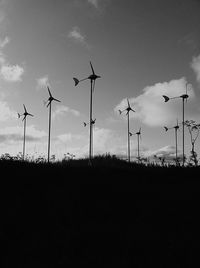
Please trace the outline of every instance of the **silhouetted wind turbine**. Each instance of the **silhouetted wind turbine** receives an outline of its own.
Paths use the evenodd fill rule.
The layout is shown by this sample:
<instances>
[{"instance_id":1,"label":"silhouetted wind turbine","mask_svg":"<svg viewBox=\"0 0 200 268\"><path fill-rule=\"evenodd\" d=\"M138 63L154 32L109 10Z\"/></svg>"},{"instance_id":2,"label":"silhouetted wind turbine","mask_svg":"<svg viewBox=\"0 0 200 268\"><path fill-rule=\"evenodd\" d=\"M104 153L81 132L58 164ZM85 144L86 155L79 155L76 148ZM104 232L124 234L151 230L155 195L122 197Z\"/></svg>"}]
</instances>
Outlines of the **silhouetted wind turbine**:
<instances>
[{"instance_id":1,"label":"silhouetted wind turbine","mask_svg":"<svg viewBox=\"0 0 200 268\"><path fill-rule=\"evenodd\" d=\"M50 143L51 127L51 105L52 101L61 102L61 101L53 97L48 86L47 87L49 95L49 97L47 101L48 103L46 107L49 107L49 127L48 142L48 162L49 164L50 154Z\"/></svg>"},{"instance_id":2,"label":"silhouetted wind turbine","mask_svg":"<svg viewBox=\"0 0 200 268\"><path fill-rule=\"evenodd\" d=\"M135 133L133 133L129 132L129 134L130 136L137 135L137 142L138 146L137 150L138 160L139 163L140 159L140 146L141 132L141 126L139 130L139 131Z\"/></svg>"},{"instance_id":3,"label":"silhouetted wind turbine","mask_svg":"<svg viewBox=\"0 0 200 268\"><path fill-rule=\"evenodd\" d=\"M89 159L90 161L93 155L92 154L93 143L92 145L93 139L93 121L92 117L93 103L93 95L95 87L95 83L96 79L101 78L100 76L95 74L93 66L90 60L90 65L92 72L93 73L89 76L85 78L80 80L76 78L73 78L74 82L75 82L75 86L76 86L81 82L86 80L90 80L91 85L90 96L90 105L89 122L90 127L89 138Z\"/></svg>"},{"instance_id":4,"label":"silhouetted wind turbine","mask_svg":"<svg viewBox=\"0 0 200 268\"><path fill-rule=\"evenodd\" d=\"M183 165L184 167L185 160L184 145L184 136L185 138L184 130L185 120L184 115L185 117L184 112L185 114L184 109L185 101L187 102L188 97L189 99L189 95L187 93L187 88L189 84L190 83L186 83L186 93L180 96L173 97L169 97L165 95L163 95L163 97L165 101L166 102L167 102L172 99L174 99L181 98L182 100L182 116L183 120L182 118L183 132L183 139L182 137L183 141L182 141L183 143Z\"/></svg>"},{"instance_id":5,"label":"silhouetted wind turbine","mask_svg":"<svg viewBox=\"0 0 200 268\"><path fill-rule=\"evenodd\" d=\"M177 119L177 124L173 127L168 127L164 126L165 131L167 132L169 130L174 129L175 131L175 141L176 155L176 166L178 163L178 146L177 148L178 144L177 131L179 130L179 126L178 121Z\"/></svg>"},{"instance_id":6,"label":"silhouetted wind turbine","mask_svg":"<svg viewBox=\"0 0 200 268\"><path fill-rule=\"evenodd\" d=\"M129 132L130 134L129 127L130 122L129 124L130 119L129 116L130 111L135 112L131 107L129 101L127 97L127 99L128 106L127 108L123 110L119 110L120 115L124 112L126 112L128 125L128 130L127 128L128 132L128 136L126 137L128 137L127 141L128 145L128 160L130 163L130 137Z\"/></svg>"},{"instance_id":7,"label":"silhouetted wind turbine","mask_svg":"<svg viewBox=\"0 0 200 268\"><path fill-rule=\"evenodd\" d=\"M33 115L27 112L27 110L24 104L23 105L24 109L24 113L23 114L19 114L18 112L18 118L21 118L19 117L24 116L22 120L23 122L24 120L24 130L23 145L23 161L25 158L25 146L26 132L26 117L28 116L32 116L33 118Z\"/></svg>"}]
</instances>

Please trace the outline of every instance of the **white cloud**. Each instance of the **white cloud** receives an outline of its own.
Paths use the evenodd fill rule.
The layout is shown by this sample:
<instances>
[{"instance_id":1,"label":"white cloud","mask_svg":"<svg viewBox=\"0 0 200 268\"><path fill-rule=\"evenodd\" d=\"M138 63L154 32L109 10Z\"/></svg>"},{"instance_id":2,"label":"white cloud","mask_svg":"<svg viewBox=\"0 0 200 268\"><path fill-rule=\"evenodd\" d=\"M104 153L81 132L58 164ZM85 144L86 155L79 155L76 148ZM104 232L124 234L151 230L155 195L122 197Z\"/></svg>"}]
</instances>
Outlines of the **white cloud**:
<instances>
[{"instance_id":1,"label":"white cloud","mask_svg":"<svg viewBox=\"0 0 200 268\"><path fill-rule=\"evenodd\" d=\"M167 95L170 97L179 96L185 93L186 87L186 80L183 76L183 78L176 80L172 80L169 82L158 83L152 86L148 86L143 89L143 93L137 97L129 99L131 105L136 112L134 113L130 112L130 118L136 118L145 124L149 126L162 126L166 124L170 124L173 123L177 116L180 112L180 107L177 103L176 99L165 104L162 95ZM121 111L127 107L127 100L123 99L120 104L115 107L115 112L118 112L119 108ZM188 87L188 94L190 98L194 97L194 91L192 87Z\"/></svg>"},{"instance_id":2,"label":"white cloud","mask_svg":"<svg viewBox=\"0 0 200 268\"><path fill-rule=\"evenodd\" d=\"M10 108L6 101L0 100L0 122L4 122L11 119L16 118L17 118L17 113Z\"/></svg>"},{"instance_id":3,"label":"white cloud","mask_svg":"<svg viewBox=\"0 0 200 268\"><path fill-rule=\"evenodd\" d=\"M0 142L3 143L9 143L18 142L23 140L23 125L22 127L16 126L12 127L6 127L2 129L0 129ZM29 125L31 126L27 126L26 131L26 140L32 142L40 141L43 138L47 136L46 132L45 131L37 130L34 125Z\"/></svg>"},{"instance_id":4,"label":"white cloud","mask_svg":"<svg viewBox=\"0 0 200 268\"><path fill-rule=\"evenodd\" d=\"M49 78L47 74L46 76L44 76L40 78L37 79L37 89L47 88L46 87L48 84L49 86Z\"/></svg>"},{"instance_id":5,"label":"white cloud","mask_svg":"<svg viewBox=\"0 0 200 268\"><path fill-rule=\"evenodd\" d=\"M6 63L7 64L3 64L0 69L0 74L2 78L6 81L11 82L17 82L22 81L22 75L24 74L24 70L23 67L22 67L18 65L10 65Z\"/></svg>"},{"instance_id":6,"label":"white cloud","mask_svg":"<svg viewBox=\"0 0 200 268\"><path fill-rule=\"evenodd\" d=\"M52 115L53 120L54 119L58 117L59 116L63 116L68 113L70 113L75 116L77 117L80 116L80 112L76 110L75 110L63 105L59 105L59 107L58 105Z\"/></svg>"},{"instance_id":7,"label":"white cloud","mask_svg":"<svg viewBox=\"0 0 200 268\"><path fill-rule=\"evenodd\" d=\"M10 39L7 35L2 41L0 38L0 47L1 49L5 47L10 41Z\"/></svg>"},{"instance_id":8,"label":"white cloud","mask_svg":"<svg viewBox=\"0 0 200 268\"><path fill-rule=\"evenodd\" d=\"M99 1L97 0L88 0L88 3L95 7L96 8L98 8Z\"/></svg>"},{"instance_id":9,"label":"white cloud","mask_svg":"<svg viewBox=\"0 0 200 268\"><path fill-rule=\"evenodd\" d=\"M89 46L86 40L86 36L82 33L81 32L80 28L76 26L74 26L70 32L69 31L68 38L69 38L75 41L75 42L85 46L85 47L89 48Z\"/></svg>"},{"instance_id":10,"label":"white cloud","mask_svg":"<svg viewBox=\"0 0 200 268\"><path fill-rule=\"evenodd\" d=\"M0 38L0 78L8 82L17 82L22 81L22 76L24 73L24 68L18 65L19 64L14 65L10 64L6 58L5 54L2 51L5 47L10 41L10 39L7 35L2 41Z\"/></svg>"},{"instance_id":11,"label":"white cloud","mask_svg":"<svg viewBox=\"0 0 200 268\"><path fill-rule=\"evenodd\" d=\"M165 146L155 151L151 152L147 152L147 154L146 154L148 157L153 156L155 156L159 158L159 157L168 159L169 160L174 160L176 156L176 150L175 146L170 145L166 145L168 146ZM179 149L178 151L178 156L179 158L182 157L182 153Z\"/></svg>"},{"instance_id":12,"label":"white cloud","mask_svg":"<svg viewBox=\"0 0 200 268\"><path fill-rule=\"evenodd\" d=\"M200 55L196 57L193 57L191 64L191 67L193 70L195 72L197 81L200 83Z\"/></svg>"}]
</instances>

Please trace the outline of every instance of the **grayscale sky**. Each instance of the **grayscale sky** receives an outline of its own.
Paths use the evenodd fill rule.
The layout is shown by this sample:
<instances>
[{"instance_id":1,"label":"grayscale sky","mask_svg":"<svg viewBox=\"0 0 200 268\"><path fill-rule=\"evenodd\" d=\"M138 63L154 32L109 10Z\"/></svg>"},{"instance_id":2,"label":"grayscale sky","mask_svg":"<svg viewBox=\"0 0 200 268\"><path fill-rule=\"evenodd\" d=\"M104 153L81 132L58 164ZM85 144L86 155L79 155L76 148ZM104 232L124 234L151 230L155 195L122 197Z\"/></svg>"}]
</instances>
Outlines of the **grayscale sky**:
<instances>
[{"instance_id":1,"label":"grayscale sky","mask_svg":"<svg viewBox=\"0 0 200 268\"><path fill-rule=\"evenodd\" d=\"M109 152L113 154L126 155L127 131L127 122L125 116L119 116L118 109L123 109L126 105L126 98L130 99L131 104L136 112L131 115L131 130L134 134L142 126L141 149L144 155L174 153L174 131L165 133L163 126L175 126L177 117L181 122L182 108L181 100L175 100L165 104L161 95L178 96L184 93L186 82L190 83L189 92L190 96L185 109L186 119L192 119L200 122L200 11L200 1L196 0L57 0L0 0L0 154L5 153L16 154L22 150L23 124L21 120L17 118L17 112L22 113L24 103L29 112L34 114L34 118L27 118L27 153L31 155L47 154L48 110L43 103L49 96L45 85L49 85L53 95L62 103L53 103L52 134L52 154L56 154L59 159L68 152L80 156L88 155L88 127L84 128L83 123L89 121L89 105L90 83L86 81L75 87L73 77L84 78L91 74L89 62L91 60L95 70L102 78L97 80L94 97L94 117L96 121L94 136L94 153L99 154ZM131 152L133 157L136 153L136 136L132 136ZM186 134L186 154L190 149L190 138ZM181 130L178 135L180 153L182 139ZM200 153L200 141L197 140L197 152Z\"/></svg>"}]
</instances>

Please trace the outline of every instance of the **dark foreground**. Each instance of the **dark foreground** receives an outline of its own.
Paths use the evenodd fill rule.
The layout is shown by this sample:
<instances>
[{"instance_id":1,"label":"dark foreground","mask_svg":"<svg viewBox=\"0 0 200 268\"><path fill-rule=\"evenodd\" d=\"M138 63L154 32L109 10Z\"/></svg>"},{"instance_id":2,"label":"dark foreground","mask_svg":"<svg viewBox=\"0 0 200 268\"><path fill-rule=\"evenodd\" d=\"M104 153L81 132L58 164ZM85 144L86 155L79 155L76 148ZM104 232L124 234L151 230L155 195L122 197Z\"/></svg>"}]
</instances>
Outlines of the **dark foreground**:
<instances>
[{"instance_id":1,"label":"dark foreground","mask_svg":"<svg viewBox=\"0 0 200 268\"><path fill-rule=\"evenodd\" d=\"M6 161L1 161L0 166L1 173L0 190L0 267L83 267L137 267L198 267L199 260L200 224L199 216L200 204L200 185L199 168L147 168L134 165L130 167L126 163L108 161L97 163L92 167L88 167L84 162L66 164L46 165L39 165Z\"/></svg>"}]
</instances>

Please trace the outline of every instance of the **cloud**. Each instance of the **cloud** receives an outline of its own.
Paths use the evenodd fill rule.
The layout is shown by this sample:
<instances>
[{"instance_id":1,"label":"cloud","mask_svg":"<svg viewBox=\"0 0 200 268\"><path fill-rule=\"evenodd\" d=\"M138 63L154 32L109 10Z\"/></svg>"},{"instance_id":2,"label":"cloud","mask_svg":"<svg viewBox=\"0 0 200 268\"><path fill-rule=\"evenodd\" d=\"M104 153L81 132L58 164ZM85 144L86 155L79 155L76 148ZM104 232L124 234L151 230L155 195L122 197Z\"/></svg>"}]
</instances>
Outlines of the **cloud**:
<instances>
[{"instance_id":1,"label":"cloud","mask_svg":"<svg viewBox=\"0 0 200 268\"><path fill-rule=\"evenodd\" d=\"M159 158L164 158L168 160L174 160L176 156L176 150L175 146L169 145L166 146L161 148L155 151L151 152L147 152L148 157L155 156L158 158L161 157ZM182 153L179 149L178 151L178 156L179 158L182 157Z\"/></svg>"},{"instance_id":2,"label":"cloud","mask_svg":"<svg viewBox=\"0 0 200 268\"><path fill-rule=\"evenodd\" d=\"M80 112L76 110L75 110L63 105L59 105L59 107L58 105L52 115L53 120L54 119L60 116L64 116L65 114L70 113L75 116L77 117L80 116Z\"/></svg>"},{"instance_id":3,"label":"cloud","mask_svg":"<svg viewBox=\"0 0 200 268\"><path fill-rule=\"evenodd\" d=\"M89 46L86 40L86 36L82 34L80 28L76 26L74 26L70 32L69 31L68 38L69 38L73 40L73 41L86 47L89 48Z\"/></svg>"},{"instance_id":4,"label":"cloud","mask_svg":"<svg viewBox=\"0 0 200 268\"><path fill-rule=\"evenodd\" d=\"M22 75L24 74L24 70L23 67L22 67L18 65L14 65L4 64L6 65L2 65L0 69L0 74L2 78L6 81L11 82L17 82L22 81Z\"/></svg>"},{"instance_id":5,"label":"cloud","mask_svg":"<svg viewBox=\"0 0 200 268\"><path fill-rule=\"evenodd\" d=\"M10 39L7 35L2 41L0 38L0 47L1 49L5 47L10 41Z\"/></svg>"},{"instance_id":6,"label":"cloud","mask_svg":"<svg viewBox=\"0 0 200 268\"><path fill-rule=\"evenodd\" d=\"M190 65L194 72L195 72L197 81L200 83L200 55L196 56L198 57L193 57L192 60L191 65Z\"/></svg>"},{"instance_id":7,"label":"cloud","mask_svg":"<svg viewBox=\"0 0 200 268\"><path fill-rule=\"evenodd\" d=\"M0 122L4 122L11 119L16 118L17 113L10 108L6 101L2 100L0 100Z\"/></svg>"},{"instance_id":8,"label":"cloud","mask_svg":"<svg viewBox=\"0 0 200 268\"><path fill-rule=\"evenodd\" d=\"M134 113L130 112L130 118L134 118L139 120L143 123L149 126L162 126L166 124L170 124L173 123L177 116L180 112L180 106L175 104L176 100L172 101L168 103L164 103L162 95L168 95L169 97L178 96L182 95L185 91L186 87L186 80L184 77L176 80L172 80L169 82L157 83L152 86L148 86L143 89L143 93L137 97L129 99L131 105L136 112ZM127 100L123 99L120 104L116 106L114 110L118 113L119 108L121 111L127 107ZM192 99L194 96L194 91L191 86L188 90L188 94Z\"/></svg>"},{"instance_id":9,"label":"cloud","mask_svg":"<svg viewBox=\"0 0 200 268\"><path fill-rule=\"evenodd\" d=\"M22 76L24 73L24 68L18 65L19 64L14 65L10 64L7 60L5 55L2 51L5 46L10 42L10 38L7 36L2 40L0 40L0 78L1 78L7 82L17 82L22 81Z\"/></svg>"},{"instance_id":10,"label":"cloud","mask_svg":"<svg viewBox=\"0 0 200 268\"><path fill-rule=\"evenodd\" d=\"M23 127L19 127L17 126L15 127L7 127L3 129L0 129L0 143L9 143L7 144L18 142L23 140ZM42 131L36 129L34 125L29 125L31 126L27 126L26 131L26 141L32 142L36 142L47 136L46 132Z\"/></svg>"},{"instance_id":11,"label":"cloud","mask_svg":"<svg viewBox=\"0 0 200 268\"><path fill-rule=\"evenodd\" d=\"M49 78L47 74L46 76L44 76L40 78L37 79L37 89L47 88L46 87L48 84L49 86Z\"/></svg>"},{"instance_id":12,"label":"cloud","mask_svg":"<svg viewBox=\"0 0 200 268\"><path fill-rule=\"evenodd\" d=\"M90 4L96 8L98 8L99 4L99 1L97 0L87 0L89 4Z\"/></svg>"}]
</instances>

